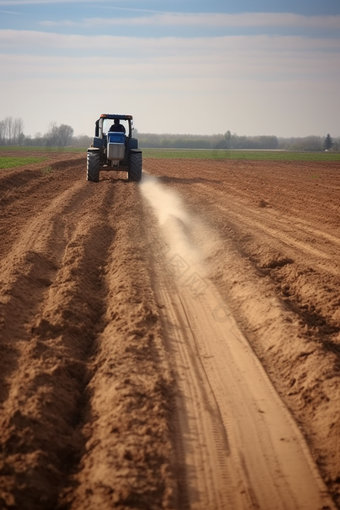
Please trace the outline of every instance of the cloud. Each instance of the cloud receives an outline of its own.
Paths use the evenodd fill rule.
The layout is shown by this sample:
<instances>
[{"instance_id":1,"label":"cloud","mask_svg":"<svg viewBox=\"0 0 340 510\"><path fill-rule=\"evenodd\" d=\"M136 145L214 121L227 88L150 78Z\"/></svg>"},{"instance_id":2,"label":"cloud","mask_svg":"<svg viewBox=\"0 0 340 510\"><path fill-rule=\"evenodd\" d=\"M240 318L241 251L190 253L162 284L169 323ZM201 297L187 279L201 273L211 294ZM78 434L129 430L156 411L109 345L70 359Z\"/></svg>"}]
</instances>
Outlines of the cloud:
<instances>
[{"instance_id":1,"label":"cloud","mask_svg":"<svg viewBox=\"0 0 340 510\"><path fill-rule=\"evenodd\" d=\"M0 31L0 51L42 53L52 50L60 54L66 51L68 55L73 52L84 52L116 54L122 58L130 54L145 57L158 54L164 56L173 55L177 56L184 53L201 57L206 55L212 58L217 55L228 55L234 52L246 51L252 53L256 51L263 51L267 54L276 54L284 52L290 52L294 55L300 52L331 52L336 53L340 51L340 39L334 38L329 39L297 36L243 35L212 37L194 37L190 38L180 37L165 37L161 38L117 36L109 35L88 35L62 34L54 32L46 32L8 29Z\"/></svg>"},{"instance_id":2,"label":"cloud","mask_svg":"<svg viewBox=\"0 0 340 510\"><path fill-rule=\"evenodd\" d=\"M0 64L4 81L28 78L38 80L41 84L52 79L83 86L82 79L92 84L93 76L99 77L102 89L110 89L110 83L126 89L137 86L144 94L157 93L158 89L168 93L169 97L178 96L186 97L199 94L205 97L209 94L222 94L226 91L237 93L242 82L248 87L251 80L264 84L298 82L308 89L312 82L332 82L339 86L340 78L340 40L312 39L300 37L266 36L228 36L212 38L143 38L107 36L86 36L38 32L4 31L0 32Z\"/></svg>"},{"instance_id":3,"label":"cloud","mask_svg":"<svg viewBox=\"0 0 340 510\"><path fill-rule=\"evenodd\" d=\"M220 56L215 58L187 55L176 57L155 56L143 62L138 56L122 59L118 57L65 57L10 55L0 55L0 67L6 70L6 76L3 81L30 78L42 83L47 80L64 80L74 83L81 83L83 79L93 81L99 76L101 85L120 82L136 84L145 91L160 88L169 92L183 94L195 92L204 94L223 90L227 86L229 90L243 81L255 80L259 83L265 83L301 81L305 86L310 81L327 81L334 68L336 58L316 58L307 59L302 55L285 55L279 59L263 52L254 52L250 54L243 52L239 52L224 57Z\"/></svg>"},{"instance_id":4,"label":"cloud","mask_svg":"<svg viewBox=\"0 0 340 510\"><path fill-rule=\"evenodd\" d=\"M56 78L64 76L76 81L81 77L100 76L101 82L106 79L118 80L117 76L136 82L151 83L176 91L177 84L184 91L195 88L201 92L217 88L222 90L227 81L230 88L235 81L254 79L262 83L284 82L298 80L302 82L332 80L339 84L340 70L338 64L340 56L340 40L311 39L300 37L266 36L228 36L212 38L164 38L160 39L106 36L86 36L38 32L1 30L0 35L1 66L4 80L11 76L19 78L24 75L43 79L47 76Z\"/></svg>"},{"instance_id":5,"label":"cloud","mask_svg":"<svg viewBox=\"0 0 340 510\"><path fill-rule=\"evenodd\" d=\"M166 12L164 13L158 13L150 16L102 18L101 17L91 18L85 18L81 21L77 22L71 22L67 20L60 22L51 21L47 20L42 22L43 25L48 26L63 24L71 24L82 26L116 26L123 25L146 26L179 26L213 28L224 27L242 28L291 27L321 29L331 29L340 30L340 15L318 16L308 16L289 13L239 13L235 14L215 13L186 13Z\"/></svg>"},{"instance_id":6,"label":"cloud","mask_svg":"<svg viewBox=\"0 0 340 510\"><path fill-rule=\"evenodd\" d=\"M207 133L207 125L202 123L203 117L212 120L208 127L210 133L223 132L229 129L240 134L274 134L283 136L328 133L338 134L340 71L340 41L336 39L290 36L272 36L266 35L181 38L172 37L154 38L77 35L32 31L0 30L0 67L2 71L2 94L0 100L1 115L24 117L28 132L43 131L52 120L72 125L78 133L84 132L91 133L94 121L101 112L108 111L118 95L118 108L133 114L138 121L136 125L141 132L176 132ZM179 115L182 123L178 127Z\"/></svg>"},{"instance_id":7,"label":"cloud","mask_svg":"<svg viewBox=\"0 0 340 510\"><path fill-rule=\"evenodd\" d=\"M93 0L0 0L0 6L13 5L26 5L47 4L55 4L68 3L66 4L75 3L86 3L90 2L93 3ZM107 2L112 0L101 0L101 2Z\"/></svg>"}]
</instances>

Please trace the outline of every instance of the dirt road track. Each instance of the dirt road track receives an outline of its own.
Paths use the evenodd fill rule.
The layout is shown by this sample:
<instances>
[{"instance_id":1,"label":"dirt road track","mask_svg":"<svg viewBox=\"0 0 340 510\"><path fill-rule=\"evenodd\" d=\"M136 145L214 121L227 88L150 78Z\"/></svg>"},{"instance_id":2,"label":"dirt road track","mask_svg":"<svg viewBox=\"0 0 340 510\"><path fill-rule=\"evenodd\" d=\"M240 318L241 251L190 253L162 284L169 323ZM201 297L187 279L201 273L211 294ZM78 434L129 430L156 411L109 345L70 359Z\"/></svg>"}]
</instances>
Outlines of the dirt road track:
<instances>
[{"instance_id":1,"label":"dirt road track","mask_svg":"<svg viewBox=\"0 0 340 510\"><path fill-rule=\"evenodd\" d=\"M299 430L267 381L264 387L255 381L267 378L238 326L245 332L280 393L298 421L330 490L336 498L339 484L339 294L339 268L336 196L339 180L332 168L321 183L328 198L326 208L315 192L306 203L303 216L298 192L292 183L293 173L277 176L255 165L240 177L228 163L145 162L146 170L161 176L164 187L177 189L194 221L174 217L163 238L152 209L137 186L103 173L99 185L85 182L84 157L75 156L69 163L52 163L52 173L42 173L44 165L8 171L0 175L1 206L0 387L0 508L41 509L178 508L182 509L249 508L278 508L333 508ZM173 270L179 236L182 258L208 287L194 300L192 284L184 286ZM233 334L233 348L226 342L226 328ZM282 189L291 202L282 209ZM189 259L198 247L201 259ZM167 240L166 233L173 228L176 235ZM249 371L254 373L249 395Z\"/></svg>"}]
</instances>

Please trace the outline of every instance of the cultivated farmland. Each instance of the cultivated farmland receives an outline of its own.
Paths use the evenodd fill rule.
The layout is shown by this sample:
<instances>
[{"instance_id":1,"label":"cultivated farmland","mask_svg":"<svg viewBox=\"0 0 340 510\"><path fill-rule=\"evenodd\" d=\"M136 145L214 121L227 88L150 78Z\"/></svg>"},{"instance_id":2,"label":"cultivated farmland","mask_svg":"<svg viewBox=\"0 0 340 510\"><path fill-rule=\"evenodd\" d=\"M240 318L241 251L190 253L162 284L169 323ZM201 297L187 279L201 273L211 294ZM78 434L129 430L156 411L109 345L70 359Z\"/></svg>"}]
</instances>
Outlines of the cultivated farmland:
<instances>
[{"instance_id":1,"label":"cultivated farmland","mask_svg":"<svg viewBox=\"0 0 340 510\"><path fill-rule=\"evenodd\" d=\"M86 182L86 154L3 150L1 156L45 158L0 171L0 431L0 509L30 510L189 509L202 510L237 509L336 509L340 499L340 160L301 161L282 156L252 159L224 157L184 158L145 157L142 184L125 182L125 175L101 172L99 184Z\"/></svg>"}]
</instances>

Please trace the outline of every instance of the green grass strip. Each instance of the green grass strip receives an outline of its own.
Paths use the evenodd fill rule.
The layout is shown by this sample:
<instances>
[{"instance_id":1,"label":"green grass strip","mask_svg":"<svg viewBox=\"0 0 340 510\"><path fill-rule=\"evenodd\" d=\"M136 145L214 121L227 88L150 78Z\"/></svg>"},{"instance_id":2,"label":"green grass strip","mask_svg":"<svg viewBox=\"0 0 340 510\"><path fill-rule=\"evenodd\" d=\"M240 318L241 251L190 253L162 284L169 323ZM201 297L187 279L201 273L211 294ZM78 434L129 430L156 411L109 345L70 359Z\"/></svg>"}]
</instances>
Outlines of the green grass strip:
<instances>
[{"instance_id":1,"label":"green grass strip","mask_svg":"<svg viewBox=\"0 0 340 510\"><path fill-rule=\"evenodd\" d=\"M40 162L46 160L46 158L42 157L1 157L0 155L0 169L5 169L22 166Z\"/></svg>"},{"instance_id":2,"label":"green grass strip","mask_svg":"<svg viewBox=\"0 0 340 510\"><path fill-rule=\"evenodd\" d=\"M182 149L142 149L144 158L181 159L185 159L234 160L259 160L282 161L340 161L340 153L330 152L301 152L275 151L221 150L208 150L204 149L200 150Z\"/></svg>"},{"instance_id":3,"label":"green grass strip","mask_svg":"<svg viewBox=\"0 0 340 510\"><path fill-rule=\"evenodd\" d=\"M23 151L27 152L31 151L38 152L55 152L62 153L67 152L74 153L79 153L86 152L87 148L81 147L59 147L53 146L49 147L43 146L0 146L0 151Z\"/></svg>"},{"instance_id":4,"label":"green grass strip","mask_svg":"<svg viewBox=\"0 0 340 510\"><path fill-rule=\"evenodd\" d=\"M340 161L340 152L310 152L272 151L233 150L197 149L156 149L142 148L143 158L174 159L192 159L215 160L258 160L281 161ZM86 153L87 148L77 147L57 147L35 146L0 146L0 150L13 151L31 151L47 153L50 152L56 152L61 153L65 152L76 153Z\"/></svg>"}]
</instances>

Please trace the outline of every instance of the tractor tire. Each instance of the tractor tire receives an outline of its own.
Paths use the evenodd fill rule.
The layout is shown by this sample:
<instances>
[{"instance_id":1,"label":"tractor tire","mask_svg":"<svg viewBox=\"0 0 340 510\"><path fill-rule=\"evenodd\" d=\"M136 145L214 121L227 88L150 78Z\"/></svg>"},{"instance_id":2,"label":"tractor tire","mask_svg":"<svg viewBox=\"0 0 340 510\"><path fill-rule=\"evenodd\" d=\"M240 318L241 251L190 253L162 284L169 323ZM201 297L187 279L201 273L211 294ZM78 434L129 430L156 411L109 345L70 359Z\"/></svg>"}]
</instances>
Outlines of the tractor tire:
<instances>
[{"instance_id":1,"label":"tractor tire","mask_svg":"<svg viewBox=\"0 0 340 510\"><path fill-rule=\"evenodd\" d=\"M98 150L92 150L87 152L87 179L88 181L97 182L99 181L100 159L100 155Z\"/></svg>"},{"instance_id":2,"label":"tractor tire","mask_svg":"<svg viewBox=\"0 0 340 510\"><path fill-rule=\"evenodd\" d=\"M130 151L130 163L128 173L128 177L129 181L140 182L142 178L142 151L141 151L137 149L134 149Z\"/></svg>"}]
</instances>

